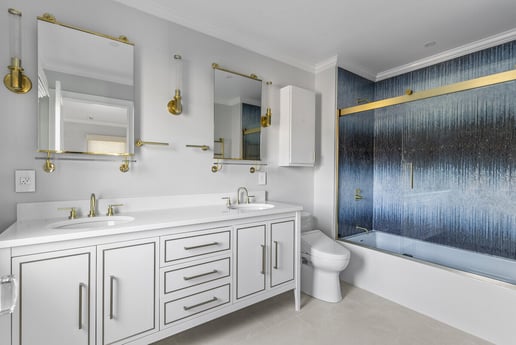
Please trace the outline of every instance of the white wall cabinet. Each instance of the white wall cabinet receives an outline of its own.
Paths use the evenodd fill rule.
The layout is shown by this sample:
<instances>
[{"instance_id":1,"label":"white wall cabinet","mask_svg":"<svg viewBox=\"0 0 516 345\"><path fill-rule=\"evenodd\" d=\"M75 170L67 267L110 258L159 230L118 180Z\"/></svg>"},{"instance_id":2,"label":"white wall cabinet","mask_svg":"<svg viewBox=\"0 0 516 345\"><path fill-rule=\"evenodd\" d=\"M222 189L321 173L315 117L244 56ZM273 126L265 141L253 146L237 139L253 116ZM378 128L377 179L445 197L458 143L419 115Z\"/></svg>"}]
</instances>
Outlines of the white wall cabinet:
<instances>
[{"instance_id":1,"label":"white wall cabinet","mask_svg":"<svg viewBox=\"0 0 516 345\"><path fill-rule=\"evenodd\" d=\"M94 283L95 247L49 253L16 257L12 259L12 269L14 274L19 280L19 303L13 314L13 344L33 345L50 344L56 345L61 344L87 345L95 343L95 303L95 287Z\"/></svg>"},{"instance_id":2,"label":"white wall cabinet","mask_svg":"<svg viewBox=\"0 0 516 345\"><path fill-rule=\"evenodd\" d=\"M279 157L279 166L304 166L313 167L315 163L315 118L316 114L315 103L315 92L290 85L280 89L280 94Z\"/></svg>"},{"instance_id":3,"label":"white wall cabinet","mask_svg":"<svg viewBox=\"0 0 516 345\"><path fill-rule=\"evenodd\" d=\"M157 301L156 277L157 259L157 240L148 240L143 240L99 246L97 251L98 255L97 261L99 265L98 274L99 307L102 317L98 318L98 344L112 344L137 335L143 335L156 329L157 325L156 305Z\"/></svg>"},{"instance_id":4,"label":"white wall cabinet","mask_svg":"<svg viewBox=\"0 0 516 345\"><path fill-rule=\"evenodd\" d=\"M241 226L236 229L237 256L236 265L237 282L236 293L236 298L239 299L259 293L269 288L273 288L287 282L294 280L295 274L295 224L294 220L284 220L286 221L269 222L262 224L245 226Z\"/></svg>"}]
</instances>

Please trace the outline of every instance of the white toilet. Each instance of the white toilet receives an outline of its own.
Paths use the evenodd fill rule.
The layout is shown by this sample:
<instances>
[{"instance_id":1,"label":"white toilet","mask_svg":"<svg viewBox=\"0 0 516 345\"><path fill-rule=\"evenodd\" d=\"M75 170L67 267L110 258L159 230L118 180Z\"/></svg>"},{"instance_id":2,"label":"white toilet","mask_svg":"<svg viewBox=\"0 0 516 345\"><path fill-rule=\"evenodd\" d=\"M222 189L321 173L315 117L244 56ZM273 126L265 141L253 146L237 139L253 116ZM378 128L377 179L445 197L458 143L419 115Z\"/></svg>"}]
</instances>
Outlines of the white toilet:
<instances>
[{"instance_id":1,"label":"white toilet","mask_svg":"<svg viewBox=\"0 0 516 345\"><path fill-rule=\"evenodd\" d=\"M329 302L338 302L342 299L339 276L340 272L346 268L350 259L350 254L349 250L340 244L328 237L319 230L312 230L301 233L301 253L302 259L301 288L303 292L318 299Z\"/></svg>"}]
</instances>

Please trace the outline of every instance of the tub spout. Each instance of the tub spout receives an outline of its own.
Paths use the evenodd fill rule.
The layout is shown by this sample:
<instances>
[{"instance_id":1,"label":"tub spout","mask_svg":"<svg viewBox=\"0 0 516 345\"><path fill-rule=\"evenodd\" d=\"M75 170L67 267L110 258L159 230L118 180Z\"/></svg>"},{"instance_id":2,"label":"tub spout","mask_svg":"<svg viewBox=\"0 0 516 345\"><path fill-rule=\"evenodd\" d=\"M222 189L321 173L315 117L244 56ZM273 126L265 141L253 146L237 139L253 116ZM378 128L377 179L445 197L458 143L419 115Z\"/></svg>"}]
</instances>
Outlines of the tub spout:
<instances>
[{"instance_id":1,"label":"tub spout","mask_svg":"<svg viewBox=\"0 0 516 345\"><path fill-rule=\"evenodd\" d=\"M370 230L364 227L356 226L356 228L355 226L356 230L364 231L366 233L370 232L368 231Z\"/></svg>"}]
</instances>

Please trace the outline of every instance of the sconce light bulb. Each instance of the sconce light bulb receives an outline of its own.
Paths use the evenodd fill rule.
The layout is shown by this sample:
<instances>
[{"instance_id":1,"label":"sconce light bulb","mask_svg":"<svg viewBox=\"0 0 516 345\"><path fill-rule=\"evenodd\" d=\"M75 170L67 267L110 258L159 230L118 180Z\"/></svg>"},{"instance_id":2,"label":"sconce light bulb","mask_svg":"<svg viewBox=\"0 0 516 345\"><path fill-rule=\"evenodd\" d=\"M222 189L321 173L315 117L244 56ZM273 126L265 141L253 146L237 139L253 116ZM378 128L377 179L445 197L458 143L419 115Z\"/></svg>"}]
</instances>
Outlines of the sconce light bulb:
<instances>
[{"instance_id":1,"label":"sconce light bulb","mask_svg":"<svg viewBox=\"0 0 516 345\"><path fill-rule=\"evenodd\" d=\"M21 38L21 16L22 16L21 12L13 8L9 8L8 11L10 15L10 28L11 26L10 35L10 48L11 58L16 58L21 60L21 45L22 47Z\"/></svg>"}]
</instances>

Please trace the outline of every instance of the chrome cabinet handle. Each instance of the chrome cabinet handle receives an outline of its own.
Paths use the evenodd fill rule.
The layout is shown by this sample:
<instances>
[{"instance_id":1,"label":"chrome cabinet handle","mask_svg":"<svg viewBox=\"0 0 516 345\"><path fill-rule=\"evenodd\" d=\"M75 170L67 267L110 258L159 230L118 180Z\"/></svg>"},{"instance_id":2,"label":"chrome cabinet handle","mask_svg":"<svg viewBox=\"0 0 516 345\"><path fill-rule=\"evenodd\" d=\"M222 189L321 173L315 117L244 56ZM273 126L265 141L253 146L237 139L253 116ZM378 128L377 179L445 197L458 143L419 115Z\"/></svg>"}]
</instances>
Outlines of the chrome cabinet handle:
<instances>
[{"instance_id":1,"label":"chrome cabinet handle","mask_svg":"<svg viewBox=\"0 0 516 345\"><path fill-rule=\"evenodd\" d=\"M7 284L11 285L11 305L8 307L4 309L0 309L0 315L13 313L17 303L18 295L18 286L16 278L12 275L8 275L6 276L1 276L0 279L0 296L2 295L2 291L4 286L9 285Z\"/></svg>"},{"instance_id":2,"label":"chrome cabinet handle","mask_svg":"<svg viewBox=\"0 0 516 345\"><path fill-rule=\"evenodd\" d=\"M110 278L110 296L109 319L113 319L114 317L113 308L114 310L114 288L113 288L115 277L111 275Z\"/></svg>"},{"instance_id":3,"label":"chrome cabinet handle","mask_svg":"<svg viewBox=\"0 0 516 345\"><path fill-rule=\"evenodd\" d=\"M188 246L190 247L185 246L184 249L185 250L190 250L200 248L211 246L217 245L220 243L215 241L215 242L204 244L193 246Z\"/></svg>"},{"instance_id":4,"label":"chrome cabinet handle","mask_svg":"<svg viewBox=\"0 0 516 345\"><path fill-rule=\"evenodd\" d=\"M78 325L78 329L81 330L82 328L82 320L83 308L82 304L83 298L83 284L81 283L79 283L79 312Z\"/></svg>"},{"instance_id":5,"label":"chrome cabinet handle","mask_svg":"<svg viewBox=\"0 0 516 345\"><path fill-rule=\"evenodd\" d=\"M275 247L275 264L273 268L276 269L278 269L278 241L274 241Z\"/></svg>"},{"instance_id":6,"label":"chrome cabinet handle","mask_svg":"<svg viewBox=\"0 0 516 345\"><path fill-rule=\"evenodd\" d=\"M189 306L183 306L183 308L186 312L187 311L194 308L217 301L218 299L218 298L214 296L213 298L207 301L201 302L197 304Z\"/></svg>"},{"instance_id":7,"label":"chrome cabinet handle","mask_svg":"<svg viewBox=\"0 0 516 345\"><path fill-rule=\"evenodd\" d=\"M266 252L265 254L266 249L265 245L261 245L262 249L262 265L260 273L263 274L265 274L265 260Z\"/></svg>"},{"instance_id":8,"label":"chrome cabinet handle","mask_svg":"<svg viewBox=\"0 0 516 345\"><path fill-rule=\"evenodd\" d=\"M218 270L215 269L209 272L199 274L191 276L184 276L183 279L187 281L193 279L198 278L209 275L213 274L218 273Z\"/></svg>"}]
</instances>

